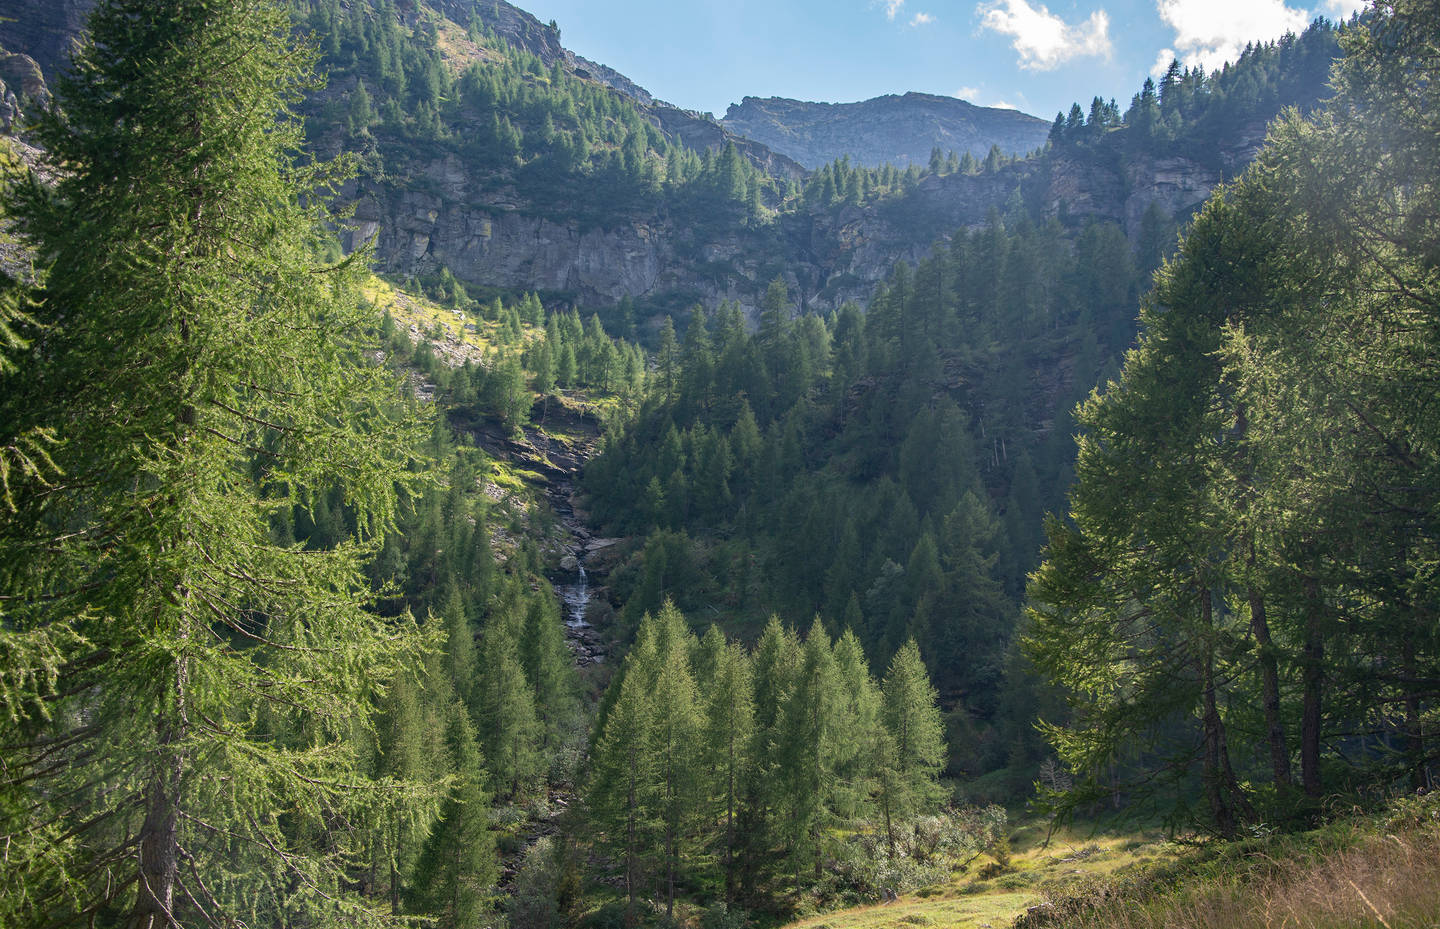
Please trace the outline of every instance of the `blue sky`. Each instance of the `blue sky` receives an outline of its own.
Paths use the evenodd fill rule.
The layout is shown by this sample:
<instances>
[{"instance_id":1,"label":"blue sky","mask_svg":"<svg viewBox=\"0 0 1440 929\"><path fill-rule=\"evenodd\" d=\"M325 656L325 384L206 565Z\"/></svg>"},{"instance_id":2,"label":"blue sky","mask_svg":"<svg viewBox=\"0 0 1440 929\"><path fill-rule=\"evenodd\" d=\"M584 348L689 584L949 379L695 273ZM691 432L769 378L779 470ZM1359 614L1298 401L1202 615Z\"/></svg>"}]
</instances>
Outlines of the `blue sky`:
<instances>
[{"instance_id":1,"label":"blue sky","mask_svg":"<svg viewBox=\"0 0 1440 929\"><path fill-rule=\"evenodd\" d=\"M913 0L511 0L544 21L557 20L566 47L624 73L657 96L679 106L723 115L727 106L747 95L845 102L912 90L960 97L984 106L1008 105L1048 119L1078 100L1085 107L1093 96L1114 97L1123 109L1148 74L1162 70L1171 57L1210 68L1234 57L1249 39L1275 39L1289 29L1302 30L1314 17L1343 18L1363 5L1359 0L1309 0L1310 7L1291 0Z\"/></svg>"}]
</instances>

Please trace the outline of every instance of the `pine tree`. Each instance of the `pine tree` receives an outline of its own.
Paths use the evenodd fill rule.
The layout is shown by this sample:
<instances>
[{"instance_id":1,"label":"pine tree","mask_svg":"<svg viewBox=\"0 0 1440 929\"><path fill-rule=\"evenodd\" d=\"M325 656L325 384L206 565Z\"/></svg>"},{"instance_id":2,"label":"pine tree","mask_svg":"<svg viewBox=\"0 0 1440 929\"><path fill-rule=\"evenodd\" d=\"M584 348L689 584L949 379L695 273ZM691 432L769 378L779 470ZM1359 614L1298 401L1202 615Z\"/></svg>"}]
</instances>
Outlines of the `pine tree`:
<instances>
[{"instance_id":1,"label":"pine tree","mask_svg":"<svg viewBox=\"0 0 1440 929\"><path fill-rule=\"evenodd\" d=\"M749 659L740 645L725 642L717 627L712 626L705 637L707 641L718 640L713 671L703 690L705 697L704 759L710 779L709 795L712 800L714 820L723 824L719 831L720 857L727 899L733 900L736 890L736 851L739 845L736 827L742 790L751 765L751 742L754 722L753 683Z\"/></svg>"},{"instance_id":2,"label":"pine tree","mask_svg":"<svg viewBox=\"0 0 1440 929\"><path fill-rule=\"evenodd\" d=\"M681 356L675 333L673 321L668 315L662 324L656 356L658 381L657 386L666 405L673 401L678 384Z\"/></svg>"},{"instance_id":3,"label":"pine tree","mask_svg":"<svg viewBox=\"0 0 1440 929\"><path fill-rule=\"evenodd\" d=\"M482 671L477 689L476 723L488 770L493 777L497 795L517 796L532 784L542 768L537 746L542 733L536 710L533 693L517 656L517 646L513 630L501 617L492 617L484 632L481 660Z\"/></svg>"},{"instance_id":4,"label":"pine tree","mask_svg":"<svg viewBox=\"0 0 1440 929\"><path fill-rule=\"evenodd\" d=\"M881 714L882 694L868 667L862 647L853 627L848 626L834 646L835 672L839 693L834 730L833 804L836 813L843 818L853 820L864 818L870 813L881 749L885 744Z\"/></svg>"},{"instance_id":5,"label":"pine tree","mask_svg":"<svg viewBox=\"0 0 1440 929\"><path fill-rule=\"evenodd\" d=\"M573 657L566 643L556 600L552 597L534 597L527 604L518 651L521 665L532 691L541 734L540 749L547 759L555 756L577 715L576 684Z\"/></svg>"},{"instance_id":6,"label":"pine tree","mask_svg":"<svg viewBox=\"0 0 1440 929\"><path fill-rule=\"evenodd\" d=\"M624 672L610 688L615 697L607 710L602 706L591 758L591 778L586 798L591 821L600 833L600 846L623 857L627 905L632 913L643 879L642 860L654 836L654 819L650 796L656 776L654 755L649 750L654 709L650 683L645 675L634 670L651 657L645 651L655 647L654 639L642 639L627 657Z\"/></svg>"},{"instance_id":7,"label":"pine tree","mask_svg":"<svg viewBox=\"0 0 1440 929\"><path fill-rule=\"evenodd\" d=\"M776 777L788 848L798 888L801 865L812 865L818 873L822 863L821 835L830 825L831 796L834 783L835 724L837 720L838 683L830 641L817 619L803 643L802 658L784 703L777 729Z\"/></svg>"},{"instance_id":8,"label":"pine tree","mask_svg":"<svg viewBox=\"0 0 1440 929\"><path fill-rule=\"evenodd\" d=\"M700 760L695 749L702 729L697 696L688 658L693 644L682 616L669 599L651 623L642 623L640 636L655 638L655 647L640 651L655 663L633 669L651 681L652 707L649 750L654 760L655 817L659 821L661 845L656 851L665 877L666 918L673 917L677 881L701 797Z\"/></svg>"},{"instance_id":9,"label":"pine tree","mask_svg":"<svg viewBox=\"0 0 1440 929\"><path fill-rule=\"evenodd\" d=\"M458 588L453 582L448 587L441 616L446 634L446 656L445 669L450 683L461 700L470 706L474 705L474 695L477 684L477 665L474 633Z\"/></svg>"},{"instance_id":10,"label":"pine tree","mask_svg":"<svg viewBox=\"0 0 1440 929\"><path fill-rule=\"evenodd\" d=\"M465 707L458 703L451 705L445 739L454 780L453 785L413 870L412 906L438 919L438 925L453 929L475 926L487 915L490 891L498 875L494 835L489 830L490 798L484 788L486 777L475 735Z\"/></svg>"},{"instance_id":11,"label":"pine tree","mask_svg":"<svg viewBox=\"0 0 1440 929\"><path fill-rule=\"evenodd\" d=\"M937 693L930 682L916 644L912 640L905 643L893 658L883 684L883 718L889 744L881 759L881 796L888 841L893 855L895 841L895 820L902 820L935 802L941 793L937 778L944 758L943 725L937 704Z\"/></svg>"},{"instance_id":12,"label":"pine tree","mask_svg":"<svg viewBox=\"0 0 1440 929\"><path fill-rule=\"evenodd\" d=\"M380 687L414 653L414 636L366 611L361 566L393 520L396 493L422 432L396 417L400 393L387 375L365 361L356 259L325 269L313 261L326 239L325 185L341 175L333 166L296 163L301 128L288 114L310 81L310 54L293 44L289 14L270 2L106 0L91 17L89 37L40 134L58 178L53 192L29 187L12 210L44 270L33 318L45 327L0 390L4 448L38 429L55 429L60 481L16 488L13 517L0 522L0 582L8 601L0 642L10 668L0 740L7 763L0 781L0 831L9 837L0 913L45 911L57 922L103 921L140 927L222 920L373 924L384 915L352 893L344 862L360 837L335 827L357 803L404 800L404 790L354 791L366 778L351 739L353 723L370 715ZM295 506L306 508L337 489L361 538L306 552L274 544L269 529Z\"/></svg>"}]
</instances>

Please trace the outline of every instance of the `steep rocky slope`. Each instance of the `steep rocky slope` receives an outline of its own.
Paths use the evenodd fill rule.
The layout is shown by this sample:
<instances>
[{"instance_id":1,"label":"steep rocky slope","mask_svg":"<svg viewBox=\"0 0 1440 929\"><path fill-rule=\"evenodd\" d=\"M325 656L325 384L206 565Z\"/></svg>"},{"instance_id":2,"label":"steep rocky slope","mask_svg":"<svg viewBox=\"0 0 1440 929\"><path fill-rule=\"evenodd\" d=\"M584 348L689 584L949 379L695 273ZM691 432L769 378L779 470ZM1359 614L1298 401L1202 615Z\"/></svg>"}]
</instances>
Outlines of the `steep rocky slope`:
<instances>
[{"instance_id":1,"label":"steep rocky slope","mask_svg":"<svg viewBox=\"0 0 1440 929\"><path fill-rule=\"evenodd\" d=\"M549 301L602 309L630 297L641 314L682 313L689 304L734 299L753 311L769 281L782 274L802 306L824 311L851 299L863 305L896 261L919 259L939 239L1022 205L1037 217L1057 216L1074 226L1092 219L1119 222L1133 239L1152 202L1172 217L1194 210L1224 176L1243 168L1264 134L1261 119L1204 146L1144 148L1117 143L1068 149L980 174L923 175L904 195L818 207L773 204L760 221L738 209L678 203L664 197L606 199L602 179L570 178L564 186L518 174L498 178L494 166L466 158L464 150L403 139L391 141L382 170L365 172L342 193L356 205L352 244L375 237L378 264L389 273L424 275L447 267L465 283L506 291L539 290ZM410 0L394 6L406 29L436 11L460 34L473 19L510 44L585 81L598 82L635 105L652 127L695 150L713 152L728 143L774 178L800 178L801 165L706 118L661 103L614 71L574 55L561 45L559 31L502 0ZM871 119L870 138L918 132L916 113L957 113L1014 134L1010 149L1029 149L1043 141L1046 123L1009 111L983 110L955 100L910 94L833 108L858 133ZM48 73L55 71L92 0L0 0L0 46L32 55ZM343 111L356 84L335 79L314 111ZM324 138L332 151L355 144L355 138L335 128ZM458 124L448 130L458 139L475 132L477 126ZM750 101L747 108L775 107L776 101ZM594 203L587 214L573 206L586 198ZM458 71L468 64L463 55L447 64Z\"/></svg>"},{"instance_id":2,"label":"steep rocky slope","mask_svg":"<svg viewBox=\"0 0 1440 929\"><path fill-rule=\"evenodd\" d=\"M847 155L857 163L875 167L888 163L902 167L927 164L933 148L984 157L995 144L1006 154L1025 154L1045 145L1050 123L1014 110L980 107L955 98L913 92L900 95L889 95L854 103L819 103L780 98L745 97L739 105L732 104L722 122L725 128L758 141L813 169Z\"/></svg>"},{"instance_id":3,"label":"steep rocky slope","mask_svg":"<svg viewBox=\"0 0 1440 929\"><path fill-rule=\"evenodd\" d=\"M863 305L897 260L916 260L957 228L979 226L1018 196L1046 216L1060 216L1076 224L1092 219L1120 223L1133 238L1152 202L1170 216L1183 216L1203 202L1223 175L1205 159L1174 155L1108 159L1078 153L1010 166L994 174L927 176L904 198L867 205L841 205L825 211L788 213L760 227L734 223L695 224L662 211L601 226L529 213L501 195L474 194L479 181L464 163L448 157L418 167L415 175L430 182L404 191L365 183L353 189L357 200L355 242L377 233L381 263L395 273L417 273L442 263L463 280L512 289L536 289L594 305L609 305L625 297L675 312L696 301L709 305L730 298L753 310L769 281L782 274L804 307L827 311L850 299ZM1230 161L1242 166L1263 137L1263 123L1223 146Z\"/></svg>"},{"instance_id":4,"label":"steep rocky slope","mask_svg":"<svg viewBox=\"0 0 1440 929\"><path fill-rule=\"evenodd\" d=\"M95 0L0 0L0 45L11 51L30 55L51 76L68 58L75 39L81 31Z\"/></svg>"}]
</instances>

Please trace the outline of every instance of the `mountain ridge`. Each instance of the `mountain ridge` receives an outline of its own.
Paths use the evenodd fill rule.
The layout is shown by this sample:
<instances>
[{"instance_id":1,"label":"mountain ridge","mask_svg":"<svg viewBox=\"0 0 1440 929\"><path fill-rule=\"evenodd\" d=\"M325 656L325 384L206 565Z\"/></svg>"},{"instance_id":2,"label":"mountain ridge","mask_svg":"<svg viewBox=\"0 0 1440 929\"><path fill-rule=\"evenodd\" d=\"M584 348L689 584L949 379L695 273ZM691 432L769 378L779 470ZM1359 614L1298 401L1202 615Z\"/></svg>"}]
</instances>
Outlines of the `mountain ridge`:
<instances>
[{"instance_id":1,"label":"mountain ridge","mask_svg":"<svg viewBox=\"0 0 1440 929\"><path fill-rule=\"evenodd\" d=\"M780 151L813 169L846 156L869 167L927 165L933 149L984 158L994 144L1007 154L1025 154L1045 145L1050 123L1013 109L978 106L956 98L911 91L850 103L809 102L780 97L744 97L740 104L732 104L721 122L726 128Z\"/></svg>"},{"instance_id":2,"label":"mountain ridge","mask_svg":"<svg viewBox=\"0 0 1440 929\"><path fill-rule=\"evenodd\" d=\"M558 30L502 0L410 0L402 5L373 0L368 8L392 12L403 34L415 35L432 26L461 39L475 21L513 48L637 108L639 134L682 142L713 168L729 145L764 176L760 205L717 194L704 187L716 178L682 189L654 180L671 176L662 151L650 147L646 170L617 185L621 138L591 142L591 162L578 168L553 168L542 119L492 102L433 114L441 135L428 137L414 125L411 102L347 130L345 117L359 78L379 92L381 75L333 61L330 85L305 108L319 154L362 151L362 173L341 194L355 209L354 243L377 233L375 260L384 272L423 279L447 269L481 294L538 291L548 303L609 311L630 299L638 322L734 299L753 317L769 282L782 275L802 308L825 312L851 300L863 307L897 261L916 262L957 229L977 226L1021 203L1037 218L1060 217L1067 225L1117 221L1135 243L1144 214L1155 203L1169 216L1183 216L1203 201L1215 184L1241 170L1264 136L1264 118L1229 126L1197 145L1150 144L1117 127L1085 127L1085 143L1060 146L1043 158L975 170L901 171L884 197L798 197L796 182L811 176L802 165L701 115L660 103L619 74L565 50ZM70 24L77 22L94 0L0 0L0 11L23 8L37 12L0 25L0 47L34 54L52 74ZM486 139L491 117L528 119L525 155L500 159ZM494 71L483 52L447 63L457 84L470 64ZM891 101L935 103L931 95L892 95ZM550 88L548 75L527 76L537 94ZM558 127L575 144L574 122ZM956 99L946 107L972 108Z\"/></svg>"}]
</instances>

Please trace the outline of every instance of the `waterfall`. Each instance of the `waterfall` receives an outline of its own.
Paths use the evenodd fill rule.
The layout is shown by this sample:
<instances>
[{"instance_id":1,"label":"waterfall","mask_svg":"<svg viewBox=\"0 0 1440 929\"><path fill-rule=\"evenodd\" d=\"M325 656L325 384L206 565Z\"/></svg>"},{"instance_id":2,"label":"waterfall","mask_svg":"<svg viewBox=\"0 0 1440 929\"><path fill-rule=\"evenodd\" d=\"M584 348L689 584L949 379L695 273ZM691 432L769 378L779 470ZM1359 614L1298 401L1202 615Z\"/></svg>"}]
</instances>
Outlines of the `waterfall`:
<instances>
[{"instance_id":1,"label":"waterfall","mask_svg":"<svg viewBox=\"0 0 1440 929\"><path fill-rule=\"evenodd\" d=\"M566 608L566 622L569 626L578 628L587 625L585 616L590 597L588 589L588 576L582 563L578 567L577 583L565 585L560 589L562 599Z\"/></svg>"}]
</instances>

